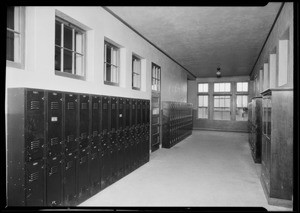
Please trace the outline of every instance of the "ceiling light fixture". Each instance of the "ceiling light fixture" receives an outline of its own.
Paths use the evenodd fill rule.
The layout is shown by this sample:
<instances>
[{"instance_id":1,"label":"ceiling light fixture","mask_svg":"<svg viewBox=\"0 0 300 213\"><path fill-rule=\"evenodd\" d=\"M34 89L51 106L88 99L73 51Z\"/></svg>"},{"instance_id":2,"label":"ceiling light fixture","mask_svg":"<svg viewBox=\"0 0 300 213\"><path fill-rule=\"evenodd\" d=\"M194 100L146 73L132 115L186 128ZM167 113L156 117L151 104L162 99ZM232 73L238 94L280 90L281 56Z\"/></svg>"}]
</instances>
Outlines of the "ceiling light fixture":
<instances>
[{"instance_id":1,"label":"ceiling light fixture","mask_svg":"<svg viewBox=\"0 0 300 213\"><path fill-rule=\"evenodd\" d=\"M217 73L216 71L217 78L220 78L221 76L221 70L220 72L221 69L218 65L217 69Z\"/></svg>"}]
</instances>

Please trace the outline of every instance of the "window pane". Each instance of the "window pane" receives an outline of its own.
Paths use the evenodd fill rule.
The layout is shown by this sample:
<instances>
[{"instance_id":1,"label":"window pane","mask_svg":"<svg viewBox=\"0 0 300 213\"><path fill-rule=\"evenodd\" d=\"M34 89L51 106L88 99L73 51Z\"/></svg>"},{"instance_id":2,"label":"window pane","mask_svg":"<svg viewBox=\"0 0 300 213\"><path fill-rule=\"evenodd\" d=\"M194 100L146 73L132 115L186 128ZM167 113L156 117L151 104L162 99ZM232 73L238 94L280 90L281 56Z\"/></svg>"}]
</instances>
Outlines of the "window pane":
<instances>
[{"instance_id":1,"label":"window pane","mask_svg":"<svg viewBox=\"0 0 300 213\"><path fill-rule=\"evenodd\" d=\"M198 106L203 106L204 102L203 104L203 96L198 96Z\"/></svg>"},{"instance_id":2,"label":"window pane","mask_svg":"<svg viewBox=\"0 0 300 213\"><path fill-rule=\"evenodd\" d=\"M198 92L203 92L203 84L198 84Z\"/></svg>"},{"instance_id":3,"label":"window pane","mask_svg":"<svg viewBox=\"0 0 300 213\"><path fill-rule=\"evenodd\" d=\"M226 96L224 100L225 104L225 107L230 108L230 96Z\"/></svg>"},{"instance_id":4,"label":"window pane","mask_svg":"<svg viewBox=\"0 0 300 213\"><path fill-rule=\"evenodd\" d=\"M7 44L6 51L6 59L12 61L14 61L14 33L9 31L7 31L7 37L6 46Z\"/></svg>"},{"instance_id":5,"label":"window pane","mask_svg":"<svg viewBox=\"0 0 300 213\"><path fill-rule=\"evenodd\" d=\"M83 34L79 32L75 31L75 51L78 53L83 53Z\"/></svg>"},{"instance_id":6,"label":"window pane","mask_svg":"<svg viewBox=\"0 0 300 213\"><path fill-rule=\"evenodd\" d=\"M55 47L55 70L57 71L61 71L61 48L57 47Z\"/></svg>"},{"instance_id":7,"label":"window pane","mask_svg":"<svg viewBox=\"0 0 300 213\"><path fill-rule=\"evenodd\" d=\"M222 116L222 120L230 120L230 112L229 108L226 108L224 112L223 110Z\"/></svg>"},{"instance_id":8,"label":"window pane","mask_svg":"<svg viewBox=\"0 0 300 213\"><path fill-rule=\"evenodd\" d=\"M57 21L55 23L55 44L61 46L61 23Z\"/></svg>"},{"instance_id":9,"label":"window pane","mask_svg":"<svg viewBox=\"0 0 300 213\"><path fill-rule=\"evenodd\" d=\"M242 107L242 96L241 95L237 95L237 107Z\"/></svg>"},{"instance_id":10,"label":"window pane","mask_svg":"<svg viewBox=\"0 0 300 213\"><path fill-rule=\"evenodd\" d=\"M244 95L243 98L243 107L247 107L248 105L248 96Z\"/></svg>"},{"instance_id":11,"label":"window pane","mask_svg":"<svg viewBox=\"0 0 300 213\"><path fill-rule=\"evenodd\" d=\"M243 87L242 88L242 84L243 83L239 82L237 84L237 90L238 92L242 91Z\"/></svg>"},{"instance_id":12,"label":"window pane","mask_svg":"<svg viewBox=\"0 0 300 213\"><path fill-rule=\"evenodd\" d=\"M72 73L72 52L68 50L64 49L64 57L63 55L64 59L63 64L64 64L63 69L64 72Z\"/></svg>"},{"instance_id":13,"label":"window pane","mask_svg":"<svg viewBox=\"0 0 300 213\"><path fill-rule=\"evenodd\" d=\"M199 109L198 107L198 118L208 118L208 108L204 107L200 107Z\"/></svg>"},{"instance_id":14,"label":"window pane","mask_svg":"<svg viewBox=\"0 0 300 213\"><path fill-rule=\"evenodd\" d=\"M248 82L244 82L243 85L243 91L247 92L248 90Z\"/></svg>"},{"instance_id":15,"label":"window pane","mask_svg":"<svg viewBox=\"0 0 300 213\"><path fill-rule=\"evenodd\" d=\"M226 83L225 88L226 91L229 92L231 91L231 83Z\"/></svg>"},{"instance_id":16,"label":"window pane","mask_svg":"<svg viewBox=\"0 0 300 213\"><path fill-rule=\"evenodd\" d=\"M219 90L220 92L224 92L225 90L225 84L224 83L220 83L219 88L220 86Z\"/></svg>"},{"instance_id":17,"label":"window pane","mask_svg":"<svg viewBox=\"0 0 300 213\"><path fill-rule=\"evenodd\" d=\"M13 6L9 6L8 8L7 6L7 28L15 30L13 29L15 29L14 26L14 8Z\"/></svg>"},{"instance_id":18,"label":"window pane","mask_svg":"<svg viewBox=\"0 0 300 213\"><path fill-rule=\"evenodd\" d=\"M72 29L69 27L65 25L64 26L64 36L63 34L64 40L64 47L72 50Z\"/></svg>"},{"instance_id":19,"label":"window pane","mask_svg":"<svg viewBox=\"0 0 300 213\"><path fill-rule=\"evenodd\" d=\"M75 74L78 75L82 76L84 75L83 72L83 58L80 54L76 54L75 57L75 65L74 70L75 68Z\"/></svg>"},{"instance_id":20,"label":"window pane","mask_svg":"<svg viewBox=\"0 0 300 213\"><path fill-rule=\"evenodd\" d=\"M106 65L106 79L105 80L109 82L111 81L111 65L107 64Z\"/></svg>"},{"instance_id":21,"label":"window pane","mask_svg":"<svg viewBox=\"0 0 300 213\"><path fill-rule=\"evenodd\" d=\"M117 50L114 48L112 48L111 51L111 64L116 65L114 66L118 66L117 59Z\"/></svg>"},{"instance_id":22,"label":"window pane","mask_svg":"<svg viewBox=\"0 0 300 213\"><path fill-rule=\"evenodd\" d=\"M118 71L117 67L113 66L111 66L111 82L118 83Z\"/></svg>"},{"instance_id":23,"label":"window pane","mask_svg":"<svg viewBox=\"0 0 300 213\"><path fill-rule=\"evenodd\" d=\"M107 63L111 63L111 47L107 45L106 46L106 61Z\"/></svg>"},{"instance_id":24,"label":"window pane","mask_svg":"<svg viewBox=\"0 0 300 213\"><path fill-rule=\"evenodd\" d=\"M220 101L218 96L215 96L214 101L214 107L220 107Z\"/></svg>"},{"instance_id":25,"label":"window pane","mask_svg":"<svg viewBox=\"0 0 300 213\"><path fill-rule=\"evenodd\" d=\"M219 83L214 83L214 92L219 92L220 91L220 87Z\"/></svg>"},{"instance_id":26,"label":"window pane","mask_svg":"<svg viewBox=\"0 0 300 213\"><path fill-rule=\"evenodd\" d=\"M204 96L204 106L206 106L207 108L208 104L208 96L206 96L208 95Z\"/></svg>"},{"instance_id":27,"label":"window pane","mask_svg":"<svg viewBox=\"0 0 300 213\"><path fill-rule=\"evenodd\" d=\"M208 84L204 84L204 92L208 92Z\"/></svg>"}]
</instances>

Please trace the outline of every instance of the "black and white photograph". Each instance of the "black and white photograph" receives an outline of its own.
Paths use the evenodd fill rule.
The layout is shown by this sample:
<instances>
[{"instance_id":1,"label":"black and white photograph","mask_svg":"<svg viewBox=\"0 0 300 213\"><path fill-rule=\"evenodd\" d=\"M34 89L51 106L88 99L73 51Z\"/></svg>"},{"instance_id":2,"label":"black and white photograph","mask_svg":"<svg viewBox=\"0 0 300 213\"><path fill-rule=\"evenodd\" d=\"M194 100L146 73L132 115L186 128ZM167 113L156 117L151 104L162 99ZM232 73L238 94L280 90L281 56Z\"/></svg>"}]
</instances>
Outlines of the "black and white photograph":
<instances>
[{"instance_id":1,"label":"black and white photograph","mask_svg":"<svg viewBox=\"0 0 300 213\"><path fill-rule=\"evenodd\" d=\"M210 208L246 208L267 211L299 211L299 199L295 193L299 179L295 162L299 159L295 145L298 141L298 131L294 128L298 118L295 113L294 84L296 77L299 48L298 15L299 4L295 2L267 2L261 5L197 6L100 6L84 6L66 5L62 6L6 5L6 43L5 104L5 166L5 209L96 210L140 210L179 209L185 212L193 209Z\"/></svg>"}]
</instances>

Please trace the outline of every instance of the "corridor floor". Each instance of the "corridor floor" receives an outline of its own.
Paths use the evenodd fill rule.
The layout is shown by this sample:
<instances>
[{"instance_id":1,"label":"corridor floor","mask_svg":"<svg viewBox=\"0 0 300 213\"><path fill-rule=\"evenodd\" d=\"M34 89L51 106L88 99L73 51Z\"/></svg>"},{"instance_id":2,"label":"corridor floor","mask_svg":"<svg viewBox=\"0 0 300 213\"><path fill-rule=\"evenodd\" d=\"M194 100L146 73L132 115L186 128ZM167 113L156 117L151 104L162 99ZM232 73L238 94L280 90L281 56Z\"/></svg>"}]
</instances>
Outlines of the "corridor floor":
<instances>
[{"instance_id":1,"label":"corridor floor","mask_svg":"<svg viewBox=\"0 0 300 213\"><path fill-rule=\"evenodd\" d=\"M95 207L100 206L116 207L119 206L137 206L196 207L206 206L211 207L218 206L231 207L235 206L263 207L270 211L290 211L293 209L268 205L260 181L260 164L255 164L252 159L248 143L248 133L242 133L225 132L207 131L199 131L195 130L193 134L170 149L160 149L150 155L150 162L144 165L115 183L79 205L80 207L89 206Z\"/></svg>"}]
</instances>

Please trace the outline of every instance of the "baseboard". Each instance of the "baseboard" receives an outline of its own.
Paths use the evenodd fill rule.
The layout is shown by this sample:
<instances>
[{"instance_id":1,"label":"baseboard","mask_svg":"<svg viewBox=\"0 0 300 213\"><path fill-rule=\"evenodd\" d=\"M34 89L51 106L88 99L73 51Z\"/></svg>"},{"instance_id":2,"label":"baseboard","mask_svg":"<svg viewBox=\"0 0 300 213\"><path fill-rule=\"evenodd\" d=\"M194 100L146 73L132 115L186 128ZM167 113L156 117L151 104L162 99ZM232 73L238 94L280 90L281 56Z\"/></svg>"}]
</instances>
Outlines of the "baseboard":
<instances>
[{"instance_id":1,"label":"baseboard","mask_svg":"<svg viewBox=\"0 0 300 213\"><path fill-rule=\"evenodd\" d=\"M231 130L219 129L205 128L193 128L193 130L197 130L210 131L214 131L229 132L233 132L246 133L250 133L248 131L238 130Z\"/></svg>"},{"instance_id":2,"label":"baseboard","mask_svg":"<svg viewBox=\"0 0 300 213\"><path fill-rule=\"evenodd\" d=\"M264 193L269 205L279 206L289 208L293 208L293 201L291 200L282 199L269 197L269 193L268 192L264 181L262 177L261 175L260 180Z\"/></svg>"}]
</instances>

